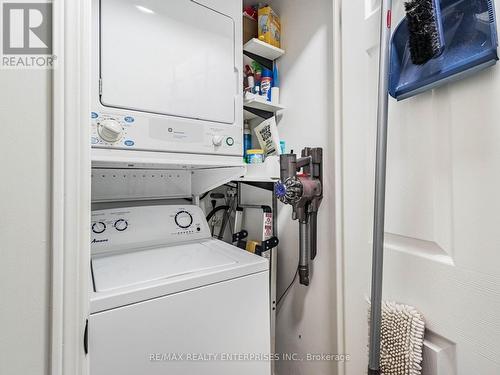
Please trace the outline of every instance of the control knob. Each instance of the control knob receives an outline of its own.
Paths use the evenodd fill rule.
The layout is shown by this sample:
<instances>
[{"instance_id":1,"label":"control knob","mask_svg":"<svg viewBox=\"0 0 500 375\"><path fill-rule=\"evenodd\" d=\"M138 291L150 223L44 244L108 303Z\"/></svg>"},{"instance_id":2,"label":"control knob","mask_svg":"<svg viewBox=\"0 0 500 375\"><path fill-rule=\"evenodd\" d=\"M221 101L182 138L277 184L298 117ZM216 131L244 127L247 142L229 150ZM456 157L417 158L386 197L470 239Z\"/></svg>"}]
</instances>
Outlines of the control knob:
<instances>
[{"instance_id":1,"label":"control knob","mask_svg":"<svg viewBox=\"0 0 500 375\"><path fill-rule=\"evenodd\" d=\"M95 234L99 234L103 233L106 229L106 224L103 222L96 222L92 224L92 230Z\"/></svg>"},{"instance_id":2,"label":"control knob","mask_svg":"<svg viewBox=\"0 0 500 375\"><path fill-rule=\"evenodd\" d=\"M213 136L212 141L214 146L221 146L224 138L223 136L215 135L217 136Z\"/></svg>"},{"instance_id":3,"label":"control knob","mask_svg":"<svg viewBox=\"0 0 500 375\"><path fill-rule=\"evenodd\" d=\"M114 225L115 229L121 232L122 231L126 230L128 226L128 222L127 221L123 219L118 219L120 220L115 221Z\"/></svg>"},{"instance_id":4,"label":"control knob","mask_svg":"<svg viewBox=\"0 0 500 375\"><path fill-rule=\"evenodd\" d=\"M189 227L190 227L193 222L193 219L190 213L186 211L180 211L176 214L175 219L175 223L181 228L185 229Z\"/></svg>"},{"instance_id":5,"label":"control knob","mask_svg":"<svg viewBox=\"0 0 500 375\"><path fill-rule=\"evenodd\" d=\"M116 142L120 140L123 134L123 129L121 125L118 121L111 119L106 119L98 123L97 129L99 136L105 141L112 143Z\"/></svg>"}]
</instances>

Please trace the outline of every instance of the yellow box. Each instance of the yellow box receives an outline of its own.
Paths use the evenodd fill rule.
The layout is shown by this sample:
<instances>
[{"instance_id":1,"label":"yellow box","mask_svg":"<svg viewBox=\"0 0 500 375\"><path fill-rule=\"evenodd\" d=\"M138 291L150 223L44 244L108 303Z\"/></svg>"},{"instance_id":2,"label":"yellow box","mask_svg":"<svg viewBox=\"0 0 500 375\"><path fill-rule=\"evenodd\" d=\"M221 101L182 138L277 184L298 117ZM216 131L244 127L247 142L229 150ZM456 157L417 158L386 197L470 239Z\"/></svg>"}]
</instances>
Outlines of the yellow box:
<instances>
[{"instance_id":1,"label":"yellow box","mask_svg":"<svg viewBox=\"0 0 500 375\"><path fill-rule=\"evenodd\" d=\"M260 245L260 242L258 241L247 241L246 248L246 250L252 253L255 253L256 249L256 247Z\"/></svg>"},{"instance_id":2,"label":"yellow box","mask_svg":"<svg viewBox=\"0 0 500 375\"><path fill-rule=\"evenodd\" d=\"M258 9L258 36L259 40L263 41L276 47L281 48L281 25L280 20L276 13L272 9L271 7L267 6Z\"/></svg>"}]
</instances>

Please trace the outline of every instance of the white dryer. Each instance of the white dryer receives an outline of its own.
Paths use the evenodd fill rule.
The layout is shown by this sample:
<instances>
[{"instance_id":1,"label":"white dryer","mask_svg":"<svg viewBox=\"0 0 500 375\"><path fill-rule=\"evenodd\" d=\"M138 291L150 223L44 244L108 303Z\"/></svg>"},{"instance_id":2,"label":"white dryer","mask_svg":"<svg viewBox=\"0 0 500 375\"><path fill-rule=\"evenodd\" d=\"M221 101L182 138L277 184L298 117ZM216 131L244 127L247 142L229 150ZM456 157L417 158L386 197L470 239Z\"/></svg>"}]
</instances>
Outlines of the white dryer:
<instances>
[{"instance_id":1,"label":"white dryer","mask_svg":"<svg viewBox=\"0 0 500 375\"><path fill-rule=\"evenodd\" d=\"M243 117L242 90L242 1L212 0L93 0L92 105L92 147L108 149L173 152L235 156L242 156Z\"/></svg>"},{"instance_id":2,"label":"white dryer","mask_svg":"<svg viewBox=\"0 0 500 375\"><path fill-rule=\"evenodd\" d=\"M144 206L140 207L101 210L92 212L92 273L91 312L88 331L90 375L191 375L195 374L232 375L270 375L270 324L268 264L267 260L212 238L203 213L197 206Z\"/></svg>"}]
</instances>

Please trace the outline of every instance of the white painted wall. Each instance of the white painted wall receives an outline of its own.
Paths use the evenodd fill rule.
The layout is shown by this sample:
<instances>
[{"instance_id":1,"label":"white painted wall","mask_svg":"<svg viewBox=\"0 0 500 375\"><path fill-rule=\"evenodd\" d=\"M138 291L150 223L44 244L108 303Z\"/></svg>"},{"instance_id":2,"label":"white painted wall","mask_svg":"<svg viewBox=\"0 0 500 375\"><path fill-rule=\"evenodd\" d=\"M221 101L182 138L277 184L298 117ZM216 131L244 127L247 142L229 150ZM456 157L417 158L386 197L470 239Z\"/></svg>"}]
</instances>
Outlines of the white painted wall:
<instances>
[{"instance_id":1,"label":"white painted wall","mask_svg":"<svg viewBox=\"0 0 500 375\"><path fill-rule=\"evenodd\" d=\"M318 255L313 264L312 282L309 287L300 286L297 280L278 312L276 348L278 352L299 353L336 353L334 324L336 307L334 303L335 293L333 178L333 100L332 96L333 52L333 2L328 0L312 0L307 2L296 0L276 0L269 2L281 18L283 47L287 52L278 62L280 71L281 101L287 107L278 125L281 139L286 141L288 151L292 149L298 153L306 146L319 146L325 149L325 195L319 215ZM277 293L279 297L293 277L298 261L298 223L291 220L291 207L280 205L279 222L278 288ZM336 374L336 363L323 361L303 362L282 361L277 364L277 373L282 375L303 374ZM265 200L266 194L260 195L252 190L254 200L257 196Z\"/></svg>"},{"instance_id":2,"label":"white painted wall","mask_svg":"<svg viewBox=\"0 0 500 375\"><path fill-rule=\"evenodd\" d=\"M2 142L0 157L2 164L2 176L0 186L0 333L0 374L44 375L48 373L49 344L50 250L51 116L51 72L42 70L0 70L0 138Z\"/></svg>"}]
</instances>

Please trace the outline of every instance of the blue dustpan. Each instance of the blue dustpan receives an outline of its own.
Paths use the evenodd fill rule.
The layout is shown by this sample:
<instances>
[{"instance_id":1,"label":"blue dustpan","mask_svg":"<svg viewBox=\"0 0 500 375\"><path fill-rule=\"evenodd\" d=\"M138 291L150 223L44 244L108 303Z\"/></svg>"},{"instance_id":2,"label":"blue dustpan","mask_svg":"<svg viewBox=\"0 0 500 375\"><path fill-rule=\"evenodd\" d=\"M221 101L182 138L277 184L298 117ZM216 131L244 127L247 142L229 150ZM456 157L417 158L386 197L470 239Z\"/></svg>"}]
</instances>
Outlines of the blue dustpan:
<instances>
[{"instance_id":1,"label":"blue dustpan","mask_svg":"<svg viewBox=\"0 0 500 375\"><path fill-rule=\"evenodd\" d=\"M449 82L465 77L495 64L498 60L497 49L498 44L496 23L493 0L441 0L441 17L445 48L439 56L422 65L414 65L411 60L408 44L409 37L406 18L398 25L392 37L389 82L389 94L398 100L402 100Z\"/></svg>"}]
</instances>

